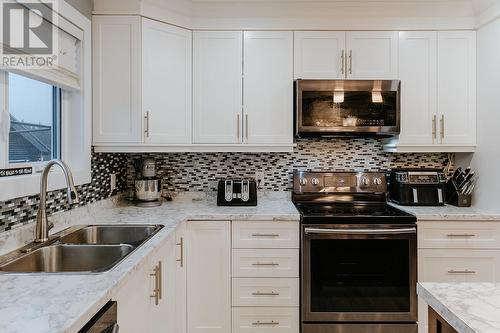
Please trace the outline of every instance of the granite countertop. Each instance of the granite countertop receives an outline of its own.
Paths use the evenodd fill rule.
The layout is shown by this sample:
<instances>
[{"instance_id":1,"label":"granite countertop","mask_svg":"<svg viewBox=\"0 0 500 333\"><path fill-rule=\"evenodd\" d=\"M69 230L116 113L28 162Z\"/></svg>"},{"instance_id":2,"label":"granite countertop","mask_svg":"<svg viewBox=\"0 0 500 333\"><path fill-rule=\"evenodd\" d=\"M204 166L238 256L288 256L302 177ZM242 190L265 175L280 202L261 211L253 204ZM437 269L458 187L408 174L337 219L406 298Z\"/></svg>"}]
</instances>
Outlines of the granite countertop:
<instances>
[{"instance_id":1,"label":"granite countertop","mask_svg":"<svg viewBox=\"0 0 500 333\"><path fill-rule=\"evenodd\" d=\"M419 283L417 289L419 296L456 330L460 333L496 333L500 332L500 283Z\"/></svg>"},{"instance_id":2,"label":"granite countertop","mask_svg":"<svg viewBox=\"0 0 500 333\"><path fill-rule=\"evenodd\" d=\"M114 294L121 285L127 281L135 270L139 269L147 262L146 257L153 252L169 237L174 237L172 232L179 223L188 220L254 220L299 221L299 214L291 202L289 193L260 193L258 207L217 207L214 195L202 194L187 194L179 196L170 202L165 202L161 207L151 208L138 208L134 206L119 206L115 200L105 200L52 216L50 220L55 224L54 233L70 226L80 224L161 224L166 226L123 261L110 271L98 274L42 274L18 275L0 274L0 333L50 333L77 332ZM20 247L32 238L34 225L30 224L9 232L0 233L0 252L5 253Z\"/></svg>"},{"instance_id":3,"label":"granite countertop","mask_svg":"<svg viewBox=\"0 0 500 333\"><path fill-rule=\"evenodd\" d=\"M479 210L472 207L458 207L450 205L438 206L403 206L392 203L389 204L402 210L416 215L418 221L495 221L500 221L500 213L491 213Z\"/></svg>"}]
</instances>

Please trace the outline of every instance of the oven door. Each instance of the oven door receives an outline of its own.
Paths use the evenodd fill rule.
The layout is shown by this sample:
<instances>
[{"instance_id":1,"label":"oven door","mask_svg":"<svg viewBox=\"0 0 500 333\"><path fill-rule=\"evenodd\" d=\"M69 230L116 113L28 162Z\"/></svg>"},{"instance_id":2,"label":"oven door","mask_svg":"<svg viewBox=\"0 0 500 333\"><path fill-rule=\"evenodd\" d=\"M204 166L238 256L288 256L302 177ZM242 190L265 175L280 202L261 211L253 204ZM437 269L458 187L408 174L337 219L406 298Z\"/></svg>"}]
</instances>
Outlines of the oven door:
<instances>
[{"instance_id":1,"label":"oven door","mask_svg":"<svg viewBox=\"0 0 500 333\"><path fill-rule=\"evenodd\" d=\"M303 225L302 234L302 289L302 322L309 322L415 322L417 318L416 280L417 276L416 249L416 225L335 225Z\"/></svg>"}]
</instances>

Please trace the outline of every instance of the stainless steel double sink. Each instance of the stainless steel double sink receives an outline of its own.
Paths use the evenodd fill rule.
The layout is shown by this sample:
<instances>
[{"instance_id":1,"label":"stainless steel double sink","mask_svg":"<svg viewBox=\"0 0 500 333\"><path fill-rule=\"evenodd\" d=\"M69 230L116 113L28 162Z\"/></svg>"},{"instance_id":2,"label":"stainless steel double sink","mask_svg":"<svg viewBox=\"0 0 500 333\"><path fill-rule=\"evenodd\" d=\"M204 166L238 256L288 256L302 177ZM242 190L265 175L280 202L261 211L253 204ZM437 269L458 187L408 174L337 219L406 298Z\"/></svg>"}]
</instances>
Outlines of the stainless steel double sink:
<instances>
[{"instance_id":1,"label":"stainless steel double sink","mask_svg":"<svg viewBox=\"0 0 500 333\"><path fill-rule=\"evenodd\" d=\"M30 244L22 248L0 257L0 273L97 273L109 270L115 266L127 256L159 231L164 226L158 225L86 225L68 228L53 236L48 242L41 244Z\"/></svg>"}]
</instances>

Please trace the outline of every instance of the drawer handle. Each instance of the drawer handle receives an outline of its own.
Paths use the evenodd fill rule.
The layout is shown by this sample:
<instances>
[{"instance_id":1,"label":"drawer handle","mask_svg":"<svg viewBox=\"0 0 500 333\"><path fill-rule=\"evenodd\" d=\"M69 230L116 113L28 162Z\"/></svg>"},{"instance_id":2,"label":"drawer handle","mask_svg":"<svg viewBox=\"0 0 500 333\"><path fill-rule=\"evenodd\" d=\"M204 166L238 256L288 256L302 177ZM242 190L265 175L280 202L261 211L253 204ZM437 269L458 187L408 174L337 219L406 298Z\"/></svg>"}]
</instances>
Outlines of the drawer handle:
<instances>
[{"instance_id":1,"label":"drawer handle","mask_svg":"<svg viewBox=\"0 0 500 333\"><path fill-rule=\"evenodd\" d=\"M271 263L262 263L258 262L256 263L252 263L253 266L279 266L279 263L269 262Z\"/></svg>"},{"instance_id":2,"label":"drawer handle","mask_svg":"<svg viewBox=\"0 0 500 333\"><path fill-rule=\"evenodd\" d=\"M451 274L476 274L476 271L469 270L465 269L467 270L449 270L448 273Z\"/></svg>"},{"instance_id":3,"label":"drawer handle","mask_svg":"<svg viewBox=\"0 0 500 333\"><path fill-rule=\"evenodd\" d=\"M273 291L271 292L264 292L256 291L258 292L253 292L252 295L255 296L279 296L280 294Z\"/></svg>"},{"instance_id":4,"label":"drawer handle","mask_svg":"<svg viewBox=\"0 0 500 333\"><path fill-rule=\"evenodd\" d=\"M281 235L274 233L267 234L259 233L255 233L251 235L254 237L278 237Z\"/></svg>"},{"instance_id":5,"label":"drawer handle","mask_svg":"<svg viewBox=\"0 0 500 333\"><path fill-rule=\"evenodd\" d=\"M271 325L278 325L280 324L279 321L275 321L273 320L269 322L257 321L252 323L252 325L256 326Z\"/></svg>"},{"instance_id":6,"label":"drawer handle","mask_svg":"<svg viewBox=\"0 0 500 333\"><path fill-rule=\"evenodd\" d=\"M477 235L473 234L447 234L447 237L474 237Z\"/></svg>"}]
</instances>

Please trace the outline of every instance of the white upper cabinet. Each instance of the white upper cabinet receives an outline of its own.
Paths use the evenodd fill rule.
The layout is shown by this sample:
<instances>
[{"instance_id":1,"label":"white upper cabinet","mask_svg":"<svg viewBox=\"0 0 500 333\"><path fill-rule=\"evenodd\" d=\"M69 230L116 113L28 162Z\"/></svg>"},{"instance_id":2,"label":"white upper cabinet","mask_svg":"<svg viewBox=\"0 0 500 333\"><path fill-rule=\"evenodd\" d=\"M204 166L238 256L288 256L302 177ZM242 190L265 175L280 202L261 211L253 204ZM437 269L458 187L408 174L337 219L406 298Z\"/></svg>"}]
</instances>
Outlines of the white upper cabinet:
<instances>
[{"instance_id":1,"label":"white upper cabinet","mask_svg":"<svg viewBox=\"0 0 500 333\"><path fill-rule=\"evenodd\" d=\"M346 66L347 78L356 79L398 79L398 32L372 31L362 31L358 32L346 32Z\"/></svg>"},{"instance_id":2,"label":"white upper cabinet","mask_svg":"<svg viewBox=\"0 0 500 333\"><path fill-rule=\"evenodd\" d=\"M459 145L475 144L476 132L476 81L475 77L476 55L476 49L475 32L471 31L458 31L454 32L438 32L438 113L440 133L440 142L444 144Z\"/></svg>"},{"instance_id":3,"label":"white upper cabinet","mask_svg":"<svg viewBox=\"0 0 500 333\"><path fill-rule=\"evenodd\" d=\"M401 83L401 133L399 137L392 139L385 147L386 151L399 152L471 152L475 150L476 142L476 125L475 32L471 31L448 31L444 32L400 32L399 68Z\"/></svg>"},{"instance_id":4,"label":"white upper cabinet","mask_svg":"<svg viewBox=\"0 0 500 333\"><path fill-rule=\"evenodd\" d=\"M194 142L202 144L233 144L242 142L242 57L242 32L222 31L217 32L207 31L201 31L193 33L193 78L193 126Z\"/></svg>"},{"instance_id":5,"label":"white upper cabinet","mask_svg":"<svg viewBox=\"0 0 500 333\"><path fill-rule=\"evenodd\" d=\"M437 64L437 60L436 56L437 48L437 32L399 32L399 69L401 84L401 134L399 138L399 144L408 144L429 145L437 142L436 124L437 118Z\"/></svg>"},{"instance_id":6,"label":"white upper cabinet","mask_svg":"<svg viewBox=\"0 0 500 333\"><path fill-rule=\"evenodd\" d=\"M181 143L186 144L191 142L191 104L192 96L191 92L192 72L192 32L188 30L179 28L148 19L143 19L142 31L143 35L142 52L142 66L143 84L142 88L144 121L144 132L145 142L151 144L174 144Z\"/></svg>"},{"instance_id":7,"label":"white upper cabinet","mask_svg":"<svg viewBox=\"0 0 500 333\"><path fill-rule=\"evenodd\" d=\"M294 75L295 79L343 79L345 75L345 32L331 31L296 31L294 34Z\"/></svg>"},{"instance_id":8,"label":"white upper cabinet","mask_svg":"<svg viewBox=\"0 0 500 333\"><path fill-rule=\"evenodd\" d=\"M141 98L141 50L139 46L141 38L140 18L135 16L93 16L93 23L93 123L93 136L94 144L113 142L114 143L142 143Z\"/></svg>"},{"instance_id":9,"label":"white upper cabinet","mask_svg":"<svg viewBox=\"0 0 500 333\"><path fill-rule=\"evenodd\" d=\"M292 126L293 122L293 33L285 31L253 31L244 33L244 141L253 144L291 144L293 140Z\"/></svg>"}]
</instances>

